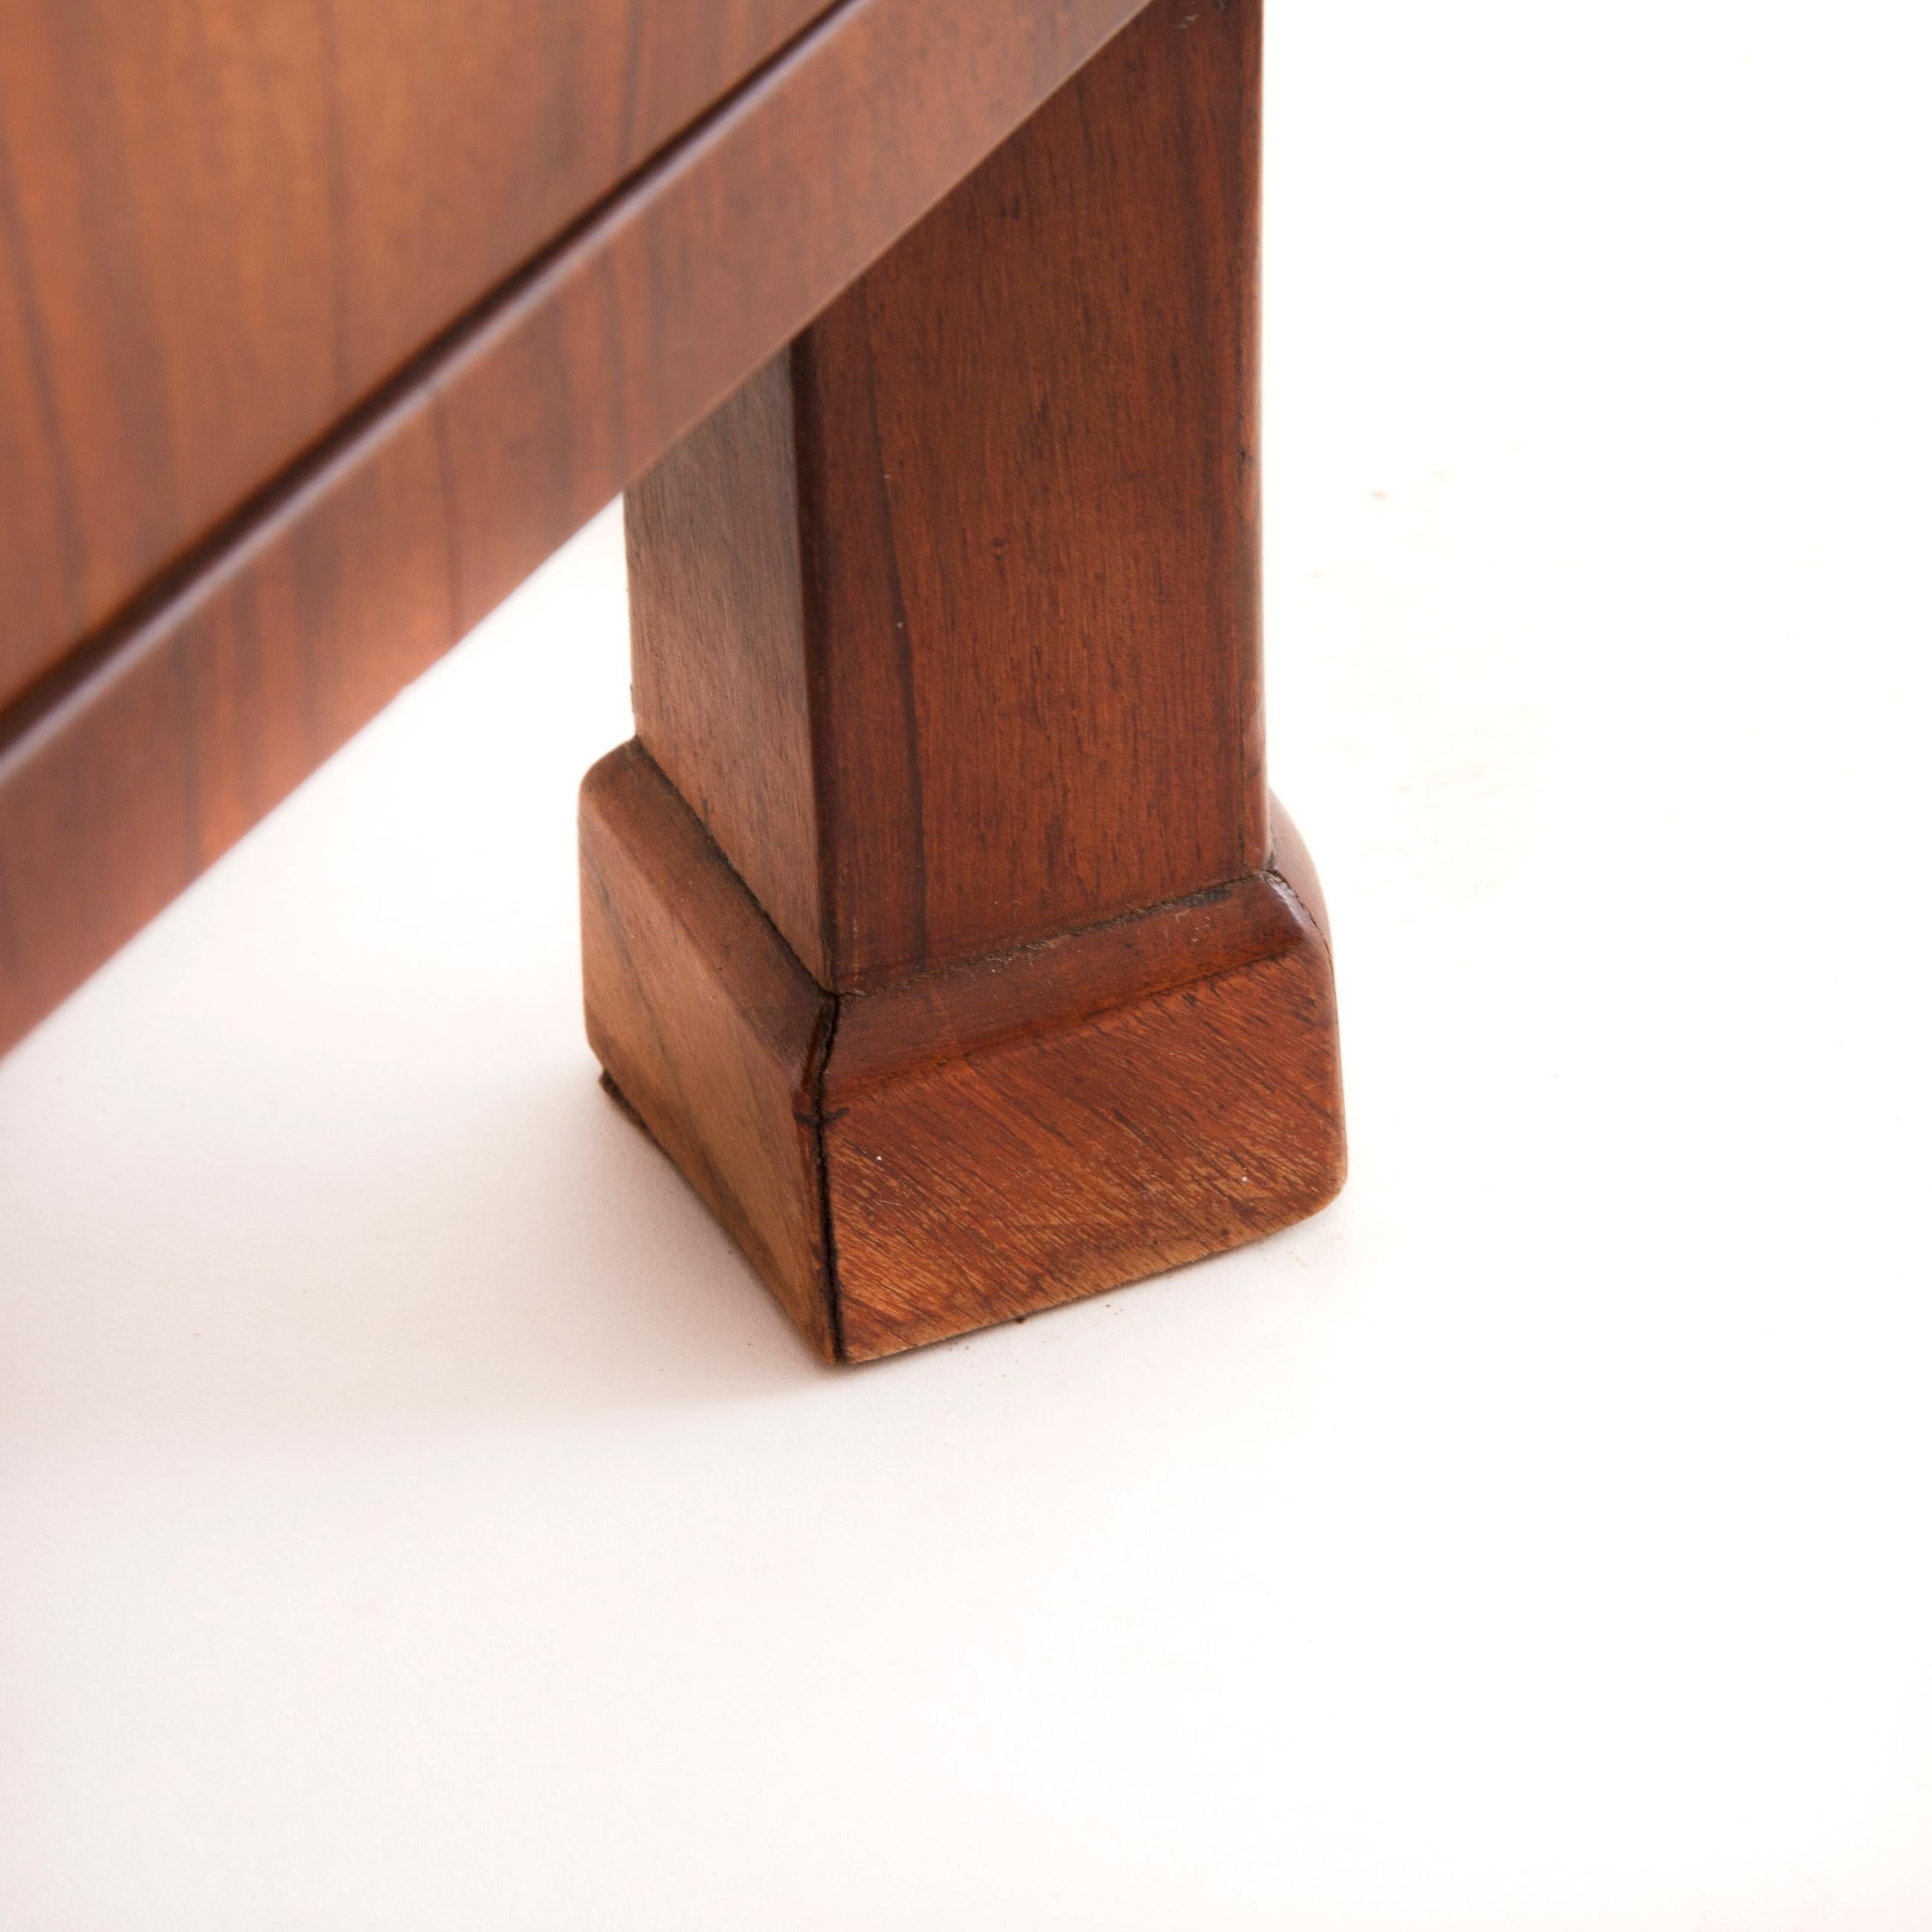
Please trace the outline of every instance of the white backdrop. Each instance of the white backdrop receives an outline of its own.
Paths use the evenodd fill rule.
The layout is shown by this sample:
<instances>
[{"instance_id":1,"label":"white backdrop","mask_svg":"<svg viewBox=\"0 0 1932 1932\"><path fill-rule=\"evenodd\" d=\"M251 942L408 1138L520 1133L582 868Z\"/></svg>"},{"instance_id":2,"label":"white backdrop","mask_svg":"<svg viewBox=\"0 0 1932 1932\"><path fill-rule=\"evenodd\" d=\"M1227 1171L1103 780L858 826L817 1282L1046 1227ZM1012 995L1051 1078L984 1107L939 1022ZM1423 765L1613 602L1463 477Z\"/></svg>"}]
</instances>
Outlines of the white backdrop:
<instances>
[{"instance_id":1,"label":"white backdrop","mask_svg":"<svg viewBox=\"0 0 1932 1932\"><path fill-rule=\"evenodd\" d=\"M854 1373L818 1368L683 1186L600 1095L578 1027L572 802L580 770L626 731L620 538L607 515L0 1067L0 1925L26 1932L962 1928L1708 1928L1878 1932L1932 1924L1932 1271L1927 1268L1924 812L1932 511L1924 42L1906 5L1351 2L1270 16L1265 381L1269 638L1274 776L1321 862L1338 932L1354 1178L1334 1210L1258 1247L1085 1305Z\"/></svg>"}]
</instances>

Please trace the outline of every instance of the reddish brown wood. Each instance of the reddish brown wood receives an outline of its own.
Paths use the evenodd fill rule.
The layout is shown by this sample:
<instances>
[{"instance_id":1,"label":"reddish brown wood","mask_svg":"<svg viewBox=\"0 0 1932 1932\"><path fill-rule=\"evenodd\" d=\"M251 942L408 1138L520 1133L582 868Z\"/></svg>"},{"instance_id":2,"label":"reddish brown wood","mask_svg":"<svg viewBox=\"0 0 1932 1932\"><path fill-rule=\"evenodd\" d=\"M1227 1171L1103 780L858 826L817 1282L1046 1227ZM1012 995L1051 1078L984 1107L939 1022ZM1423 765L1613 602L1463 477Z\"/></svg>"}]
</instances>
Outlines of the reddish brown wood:
<instances>
[{"instance_id":1,"label":"reddish brown wood","mask_svg":"<svg viewBox=\"0 0 1932 1932\"><path fill-rule=\"evenodd\" d=\"M1174 902L1103 927L1076 998L1056 1006L1057 973L1035 974L1033 952L952 968L938 1000L972 1009L1012 1001L995 1037L963 1046L945 1026L903 1030L926 999L892 1011L890 992L843 998L820 1115L841 1340L848 1358L864 1360L1095 1293L1255 1239L1325 1205L1341 1185L1345 1161L1330 961L1304 908L1271 871L1226 886L1225 908ZM1133 982L1142 948L1180 964L1210 920L1225 929L1202 937L1196 971L1108 998L1109 975ZM1237 963L1207 967L1222 946Z\"/></svg>"},{"instance_id":2,"label":"reddish brown wood","mask_svg":"<svg viewBox=\"0 0 1932 1932\"><path fill-rule=\"evenodd\" d=\"M1157 2L629 498L636 745L599 765L586 790L586 969L591 1038L616 1086L714 1206L821 1349L860 1360L1095 1292L1264 1233L1315 1210L1340 1185L1343 1157L1330 965L1304 852L1285 823L1270 842L1259 742L1252 453L1257 8Z\"/></svg>"},{"instance_id":3,"label":"reddish brown wood","mask_svg":"<svg viewBox=\"0 0 1932 1932\"><path fill-rule=\"evenodd\" d=\"M0 1048L10 1045L620 489L733 391L1113 33L1137 0L848 0L579 228L458 325L318 452L0 716ZM46 464L0 471L8 493L7 550L59 492ZM140 438L107 428L105 461L160 490ZM23 448L43 400L36 376L1 430ZM34 601L65 538L45 530L32 538ZM521 43L507 64L548 103ZM10 14L0 45L16 62ZM266 356L273 328L248 338Z\"/></svg>"},{"instance_id":4,"label":"reddish brown wood","mask_svg":"<svg viewBox=\"0 0 1932 1932\"><path fill-rule=\"evenodd\" d=\"M1258 8L1190 8L1160 0L814 324L785 358L629 494L634 596L633 685L640 740L686 794L798 952L826 983L843 989L1102 919L1256 870L1265 853L1258 658L1253 359Z\"/></svg>"},{"instance_id":5,"label":"reddish brown wood","mask_svg":"<svg viewBox=\"0 0 1932 1932\"><path fill-rule=\"evenodd\" d=\"M454 10L442 0L10 0L0 26L0 475L9 482L0 565L0 704L14 694L470 307L824 10L828 0L472 0Z\"/></svg>"},{"instance_id":6,"label":"reddish brown wood","mask_svg":"<svg viewBox=\"0 0 1932 1932\"><path fill-rule=\"evenodd\" d=\"M822 930L800 516L790 356L782 354L763 368L626 496L626 548L632 590L632 706L640 739L722 845L799 956L822 982L832 979Z\"/></svg>"},{"instance_id":7,"label":"reddish brown wood","mask_svg":"<svg viewBox=\"0 0 1932 1932\"><path fill-rule=\"evenodd\" d=\"M812 980L729 869L688 807L635 746L620 748L592 770L584 785L580 812L586 1004L591 1044L615 1088L729 1229L788 1313L824 1354L837 1351L826 1272L816 1112L819 1070L833 1022L833 1001Z\"/></svg>"},{"instance_id":8,"label":"reddish brown wood","mask_svg":"<svg viewBox=\"0 0 1932 1932\"><path fill-rule=\"evenodd\" d=\"M692 1181L814 1347L829 1359L866 1360L1090 1294L1266 1234L1319 1209L1340 1186L1346 1161L1328 944L1284 866L1061 938L865 993L832 994L808 974L676 791L634 743L611 753L586 778L583 797L584 938L589 1035L614 1090ZM1276 836L1288 866L1300 845L1283 821Z\"/></svg>"}]
</instances>

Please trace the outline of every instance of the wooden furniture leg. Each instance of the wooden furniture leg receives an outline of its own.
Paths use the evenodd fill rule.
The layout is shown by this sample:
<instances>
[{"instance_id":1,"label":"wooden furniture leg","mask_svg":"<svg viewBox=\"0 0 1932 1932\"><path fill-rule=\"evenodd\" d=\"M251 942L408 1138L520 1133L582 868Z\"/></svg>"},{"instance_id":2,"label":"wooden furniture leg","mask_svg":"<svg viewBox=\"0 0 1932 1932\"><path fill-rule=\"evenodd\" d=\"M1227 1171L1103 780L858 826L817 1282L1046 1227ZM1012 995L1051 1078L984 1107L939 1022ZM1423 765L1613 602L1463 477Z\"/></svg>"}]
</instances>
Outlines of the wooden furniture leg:
<instances>
[{"instance_id":1,"label":"wooden furniture leg","mask_svg":"<svg viewBox=\"0 0 1932 1932\"><path fill-rule=\"evenodd\" d=\"M1343 1149L1330 958L1316 885L1292 827L1269 810L1261 751L1254 428L1258 0L1156 0L913 232L628 494L636 738L593 767L583 793L584 941L589 1035L610 1084L718 1214L800 1326L830 1358L872 1358L1094 1292L1254 1238L1312 1212L1341 1184Z\"/></svg>"}]
</instances>

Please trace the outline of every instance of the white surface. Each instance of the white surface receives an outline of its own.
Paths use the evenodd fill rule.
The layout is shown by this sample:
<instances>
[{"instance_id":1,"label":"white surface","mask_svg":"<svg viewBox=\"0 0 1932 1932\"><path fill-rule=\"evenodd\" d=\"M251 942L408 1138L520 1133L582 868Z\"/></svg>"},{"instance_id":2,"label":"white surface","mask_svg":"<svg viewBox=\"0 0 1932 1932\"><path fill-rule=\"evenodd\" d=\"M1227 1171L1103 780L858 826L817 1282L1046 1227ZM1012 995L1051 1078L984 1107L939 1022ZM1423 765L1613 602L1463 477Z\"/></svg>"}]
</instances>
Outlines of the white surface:
<instances>
[{"instance_id":1,"label":"white surface","mask_svg":"<svg viewBox=\"0 0 1932 1932\"><path fill-rule=\"evenodd\" d=\"M1335 1210L1253 1250L1094 1303L854 1374L816 1368L687 1191L601 1096L578 1030L572 794L580 768L625 732L620 544L604 520L0 1067L0 1925L29 1932L421 1928L1910 1928L1932 1924L1924 778L1929 606L1924 65L1904 8L1360 4L1274 18L1267 378L1275 775L1323 866L1340 941L1355 1176Z\"/></svg>"}]
</instances>

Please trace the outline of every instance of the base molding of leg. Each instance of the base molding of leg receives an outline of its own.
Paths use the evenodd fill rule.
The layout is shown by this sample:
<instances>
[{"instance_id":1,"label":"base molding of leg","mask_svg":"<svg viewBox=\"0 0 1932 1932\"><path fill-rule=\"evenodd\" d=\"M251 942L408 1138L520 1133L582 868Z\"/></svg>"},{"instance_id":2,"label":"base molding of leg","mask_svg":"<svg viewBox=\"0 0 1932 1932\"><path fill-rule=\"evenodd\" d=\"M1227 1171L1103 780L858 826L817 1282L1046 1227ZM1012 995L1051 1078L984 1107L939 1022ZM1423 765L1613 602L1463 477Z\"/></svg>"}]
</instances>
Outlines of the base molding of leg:
<instances>
[{"instance_id":1,"label":"base molding of leg","mask_svg":"<svg viewBox=\"0 0 1932 1932\"><path fill-rule=\"evenodd\" d=\"M1258 1238L1316 1212L1342 1185L1345 1160L1332 976L1318 897L1293 829L1278 818L1270 865L1251 876L1082 931L863 992L833 994L808 974L675 790L634 743L602 760L585 780L581 815L587 1031L611 1086L714 1210L801 1330L828 1360L868 1360L1093 1294Z\"/></svg>"}]
</instances>

